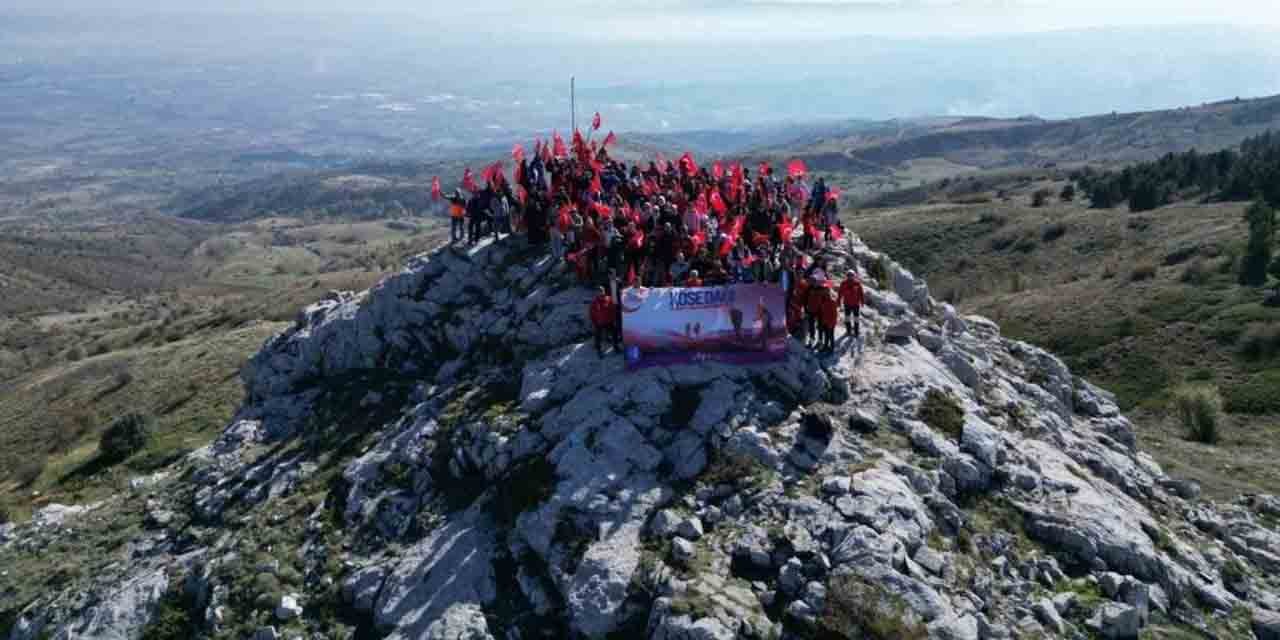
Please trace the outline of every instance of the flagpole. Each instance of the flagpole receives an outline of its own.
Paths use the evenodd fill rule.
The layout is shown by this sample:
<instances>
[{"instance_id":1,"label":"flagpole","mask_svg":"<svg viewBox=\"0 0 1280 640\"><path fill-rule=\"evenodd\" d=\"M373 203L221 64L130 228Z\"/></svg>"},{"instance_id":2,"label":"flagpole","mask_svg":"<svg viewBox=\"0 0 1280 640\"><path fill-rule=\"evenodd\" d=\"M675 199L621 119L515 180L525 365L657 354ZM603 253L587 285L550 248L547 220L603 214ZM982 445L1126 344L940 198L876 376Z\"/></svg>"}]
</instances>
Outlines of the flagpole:
<instances>
[{"instance_id":1,"label":"flagpole","mask_svg":"<svg viewBox=\"0 0 1280 640\"><path fill-rule=\"evenodd\" d=\"M571 131L576 131L576 84L575 77L571 76Z\"/></svg>"}]
</instances>

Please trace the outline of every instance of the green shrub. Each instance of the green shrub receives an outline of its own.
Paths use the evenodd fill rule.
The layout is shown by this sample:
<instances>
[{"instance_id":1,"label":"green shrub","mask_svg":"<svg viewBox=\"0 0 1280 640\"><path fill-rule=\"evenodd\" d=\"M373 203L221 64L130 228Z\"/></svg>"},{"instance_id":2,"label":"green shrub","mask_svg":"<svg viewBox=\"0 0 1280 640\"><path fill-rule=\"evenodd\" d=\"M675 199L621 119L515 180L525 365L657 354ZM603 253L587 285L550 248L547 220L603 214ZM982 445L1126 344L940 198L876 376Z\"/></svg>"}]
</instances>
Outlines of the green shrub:
<instances>
[{"instance_id":1,"label":"green shrub","mask_svg":"<svg viewBox=\"0 0 1280 640\"><path fill-rule=\"evenodd\" d=\"M1130 280L1134 282L1149 280L1155 278L1157 271L1157 267L1152 263L1144 263L1134 268L1130 276Z\"/></svg>"},{"instance_id":2,"label":"green shrub","mask_svg":"<svg viewBox=\"0 0 1280 640\"><path fill-rule=\"evenodd\" d=\"M958 440L962 434L964 423L964 411L959 402L950 394L938 389L929 389L926 394L917 412L917 418L937 431L950 435Z\"/></svg>"},{"instance_id":3,"label":"green shrub","mask_svg":"<svg viewBox=\"0 0 1280 640\"><path fill-rule=\"evenodd\" d=\"M1185 387L1175 391L1174 396L1180 418L1190 440L1210 444L1216 444L1219 438L1219 429L1221 408L1221 402L1217 391L1210 387Z\"/></svg>"},{"instance_id":4,"label":"green shrub","mask_svg":"<svg viewBox=\"0 0 1280 640\"><path fill-rule=\"evenodd\" d=\"M1043 188L1034 192L1032 196L1031 205L1034 208L1039 208L1045 206L1048 202L1048 200L1053 194L1052 190L1048 188Z\"/></svg>"},{"instance_id":5,"label":"green shrub","mask_svg":"<svg viewBox=\"0 0 1280 640\"><path fill-rule=\"evenodd\" d=\"M1265 202L1257 201L1246 212L1245 217L1249 227L1249 234L1244 259L1240 265L1239 284L1247 286L1262 286L1267 281L1267 271L1272 259L1272 246L1275 240L1276 232L1275 212Z\"/></svg>"},{"instance_id":6,"label":"green shrub","mask_svg":"<svg viewBox=\"0 0 1280 640\"><path fill-rule=\"evenodd\" d=\"M825 637L866 638L873 640L922 640L928 636L926 629L913 614L908 611L901 598L887 592L882 587L871 584L855 576L846 575L833 577L828 584L826 603L818 624Z\"/></svg>"},{"instance_id":7,"label":"green shrub","mask_svg":"<svg viewBox=\"0 0 1280 640\"><path fill-rule=\"evenodd\" d=\"M1239 339L1240 351L1243 356L1250 360L1264 360L1272 357L1280 352L1280 324L1270 323L1250 323Z\"/></svg>"},{"instance_id":8,"label":"green shrub","mask_svg":"<svg viewBox=\"0 0 1280 640\"><path fill-rule=\"evenodd\" d=\"M1270 370L1255 375L1246 382L1226 387L1223 391L1224 409L1229 413L1258 415L1280 413L1280 376L1280 370Z\"/></svg>"},{"instance_id":9,"label":"green shrub","mask_svg":"<svg viewBox=\"0 0 1280 640\"><path fill-rule=\"evenodd\" d=\"M105 459L112 461L121 461L145 448L151 439L151 427L149 419L140 414L131 412L120 417L108 427L101 436L99 444L99 455Z\"/></svg>"},{"instance_id":10,"label":"green shrub","mask_svg":"<svg viewBox=\"0 0 1280 640\"><path fill-rule=\"evenodd\" d=\"M1067 228L1065 224L1059 222L1046 225L1042 228L1041 235L1042 242L1052 242L1057 240L1066 234Z\"/></svg>"},{"instance_id":11,"label":"green shrub","mask_svg":"<svg viewBox=\"0 0 1280 640\"><path fill-rule=\"evenodd\" d=\"M1197 258L1185 267L1180 279L1182 283L1198 286L1208 283L1211 277L1210 271L1206 267L1204 260L1200 258Z\"/></svg>"},{"instance_id":12,"label":"green shrub","mask_svg":"<svg viewBox=\"0 0 1280 640\"><path fill-rule=\"evenodd\" d=\"M1067 183L1062 189L1059 195L1060 199L1065 202L1070 202L1074 200L1076 193L1076 189L1074 183Z\"/></svg>"}]
</instances>

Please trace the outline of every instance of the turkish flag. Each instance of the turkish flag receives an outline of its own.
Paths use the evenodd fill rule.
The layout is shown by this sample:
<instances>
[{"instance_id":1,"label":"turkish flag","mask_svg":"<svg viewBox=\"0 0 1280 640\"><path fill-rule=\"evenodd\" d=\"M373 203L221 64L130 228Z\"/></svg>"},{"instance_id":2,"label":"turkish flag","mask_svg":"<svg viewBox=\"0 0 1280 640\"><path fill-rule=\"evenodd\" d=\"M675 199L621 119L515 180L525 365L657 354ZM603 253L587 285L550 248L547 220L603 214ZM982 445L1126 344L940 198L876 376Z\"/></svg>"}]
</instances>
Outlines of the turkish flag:
<instances>
[{"instance_id":1,"label":"turkish flag","mask_svg":"<svg viewBox=\"0 0 1280 640\"><path fill-rule=\"evenodd\" d=\"M788 165L788 169L789 175L796 178L803 177L807 172L807 168L802 160L798 159L793 159Z\"/></svg>"},{"instance_id":2,"label":"turkish flag","mask_svg":"<svg viewBox=\"0 0 1280 640\"><path fill-rule=\"evenodd\" d=\"M713 176L716 180L720 180L723 176L723 168L721 162L715 161L712 167L712 172Z\"/></svg>"},{"instance_id":3,"label":"turkish flag","mask_svg":"<svg viewBox=\"0 0 1280 640\"><path fill-rule=\"evenodd\" d=\"M693 204L693 209L696 213L704 215L708 212L708 202L705 193L701 193L697 198Z\"/></svg>"},{"instance_id":4,"label":"turkish flag","mask_svg":"<svg viewBox=\"0 0 1280 640\"><path fill-rule=\"evenodd\" d=\"M599 130L602 124L602 118L600 113L596 112L593 117L592 126L593 130Z\"/></svg>"},{"instance_id":5,"label":"turkish flag","mask_svg":"<svg viewBox=\"0 0 1280 640\"><path fill-rule=\"evenodd\" d=\"M522 162L525 156L525 152L523 146L517 142L513 148L511 156L516 163Z\"/></svg>"},{"instance_id":6,"label":"turkish flag","mask_svg":"<svg viewBox=\"0 0 1280 640\"><path fill-rule=\"evenodd\" d=\"M603 189L599 174L593 174L590 185L590 191L593 193L599 194L603 192Z\"/></svg>"},{"instance_id":7,"label":"turkish flag","mask_svg":"<svg viewBox=\"0 0 1280 640\"><path fill-rule=\"evenodd\" d=\"M614 132L610 131L601 144L601 148L607 148L611 144L616 143L616 137Z\"/></svg>"},{"instance_id":8,"label":"turkish flag","mask_svg":"<svg viewBox=\"0 0 1280 640\"><path fill-rule=\"evenodd\" d=\"M767 174L770 167L767 162L761 162L758 166L758 173L760 177L764 177Z\"/></svg>"},{"instance_id":9,"label":"turkish flag","mask_svg":"<svg viewBox=\"0 0 1280 640\"><path fill-rule=\"evenodd\" d=\"M792 242L793 226L790 222L783 222L778 225L778 229L782 240L785 244L789 244Z\"/></svg>"},{"instance_id":10,"label":"turkish flag","mask_svg":"<svg viewBox=\"0 0 1280 640\"><path fill-rule=\"evenodd\" d=\"M461 184L462 188L473 193L478 191L471 168L465 168Z\"/></svg>"},{"instance_id":11,"label":"turkish flag","mask_svg":"<svg viewBox=\"0 0 1280 640\"><path fill-rule=\"evenodd\" d=\"M557 132L553 132L553 154L555 158L564 158L568 156L568 150L562 137Z\"/></svg>"},{"instance_id":12,"label":"turkish flag","mask_svg":"<svg viewBox=\"0 0 1280 640\"><path fill-rule=\"evenodd\" d=\"M651 178L646 178L642 185L642 189L647 196L652 196L658 193L659 187L655 181Z\"/></svg>"},{"instance_id":13,"label":"turkish flag","mask_svg":"<svg viewBox=\"0 0 1280 640\"><path fill-rule=\"evenodd\" d=\"M727 206L718 191L712 191L710 198L710 202L711 206L716 212L722 216L727 212Z\"/></svg>"},{"instance_id":14,"label":"turkish flag","mask_svg":"<svg viewBox=\"0 0 1280 640\"><path fill-rule=\"evenodd\" d=\"M680 169L687 175L693 175L698 171L698 167L691 153L686 151L679 160Z\"/></svg>"},{"instance_id":15,"label":"turkish flag","mask_svg":"<svg viewBox=\"0 0 1280 640\"><path fill-rule=\"evenodd\" d=\"M656 155L656 159L655 163L658 170L664 173L668 172L668 163L664 156L660 151Z\"/></svg>"},{"instance_id":16,"label":"turkish flag","mask_svg":"<svg viewBox=\"0 0 1280 640\"><path fill-rule=\"evenodd\" d=\"M432 178L431 195L432 199L437 201L441 199L443 194L442 193L440 178L437 176Z\"/></svg>"},{"instance_id":17,"label":"turkish flag","mask_svg":"<svg viewBox=\"0 0 1280 640\"><path fill-rule=\"evenodd\" d=\"M843 237L843 231L839 225L831 225L829 229L831 235L834 240L841 240Z\"/></svg>"},{"instance_id":18,"label":"turkish flag","mask_svg":"<svg viewBox=\"0 0 1280 640\"><path fill-rule=\"evenodd\" d=\"M841 194L841 190L837 187L831 187L827 194L827 201L838 201Z\"/></svg>"}]
</instances>

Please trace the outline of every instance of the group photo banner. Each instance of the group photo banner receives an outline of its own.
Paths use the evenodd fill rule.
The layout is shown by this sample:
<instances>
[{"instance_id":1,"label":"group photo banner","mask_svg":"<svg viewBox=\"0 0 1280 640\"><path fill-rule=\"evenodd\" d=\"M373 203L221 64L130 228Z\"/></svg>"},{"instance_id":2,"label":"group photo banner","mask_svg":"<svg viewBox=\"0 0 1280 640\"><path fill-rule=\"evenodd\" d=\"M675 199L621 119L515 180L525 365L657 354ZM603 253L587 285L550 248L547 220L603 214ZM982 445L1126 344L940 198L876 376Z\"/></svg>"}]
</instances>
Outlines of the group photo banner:
<instances>
[{"instance_id":1,"label":"group photo banner","mask_svg":"<svg viewBox=\"0 0 1280 640\"><path fill-rule=\"evenodd\" d=\"M629 288L621 294L622 324L627 368L709 361L748 364L780 360L785 357L787 338L785 323L785 294L780 286L769 284L741 284L717 287L677 288Z\"/></svg>"}]
</instances>

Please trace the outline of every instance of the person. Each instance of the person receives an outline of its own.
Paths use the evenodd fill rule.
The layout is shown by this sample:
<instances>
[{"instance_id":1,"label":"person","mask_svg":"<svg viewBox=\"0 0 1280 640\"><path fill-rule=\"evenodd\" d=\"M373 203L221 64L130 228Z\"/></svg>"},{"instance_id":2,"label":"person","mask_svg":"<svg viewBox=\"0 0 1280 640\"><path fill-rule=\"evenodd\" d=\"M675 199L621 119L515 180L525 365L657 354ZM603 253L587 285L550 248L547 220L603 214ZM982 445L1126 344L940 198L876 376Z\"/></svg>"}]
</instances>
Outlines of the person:
<instances>
[{"instance_id":1,"label":"person","mask_svg":"<svg viewBox=\"0 0 1280 640\"><path fill-rule=\"evenodd\" d=\"M589 317L594 329L595 344L598 354L603 355L604 351L604 344L607 339L610 344L616 344L615 331L615 304L612 297L608 294L605 287L597 287L597 295L590 305Z\"/></svg>"},{"instance_id":2,"label":"person","mask_svg":"<svg viewBox=\"0 0 1280 640\"><path fill-rule=\"evenodd\" d=\"M500 194L493 199L491 208L493 215L493 234L496 240L501 238L500 233L511 234L510 222L511 214L511 209L510 204L505 194Z\"/></svg>"},{"instance_id":3,"label":"person","mask_svg":"<svg viewBox=\"0 0 1280 640\"><path fill-rule=\"evenodd\" d=\"M697 287L702 287L704 283L697 270L691 270L684 286L692 288Z\"/></svg>"},{"instance_id":4,"label":"person","mask_svg":"<svg viewBox=\"0 0 1280 640\"><path fill-rule=\"evenodd\" d=\"M464 238L465 230L465 217L466 213L465 204L465 199L459 190L455 189L454 194L449 198L450 204L449 212L450 218L450 228L451 244L456 243Z\"/></svg>"},{"instance_id":5,"label":"person","mask_svg":"<svg viewBox=\"0 0 1280 640\"><path fill-rule=\"evenodd\" d=\"M819 348L829 352L834 351L835 345L834 336L839 317L837 295L829 280L821 290L818 297L821 301L820 318L821 335Z\"/></svg>"},{"instance_id":6,"label":"person","mask_svg":"<svg viewBox=\"0 0 1280 640\"><path fill-rule=\"evenodd\" d=\"M488 187L474 194L468 204L467 214L470 219L468 230L468 243L473 246L480 241L488 220L491 192Z\"/></svg>"},{"instance_id":7,"label":"person","mask_svg":"<svg viewBox=\"0 0 1280 640\"><path fill-rule=\"evenodd\" d=\"M840 295L844 307L846 332L852 334L855 338L860 337L860 322L861 308L864 303L864 290L860 279L855 271L850 269L840 287Z\"/></svg>"},{"instance_id":8,"label":"person","mask_svg":"<svg viewBox=\"0 0 1280 640\"><path fill-rule=\"evenodd\" d=\"M768 342L772 334L772 324L773 320L771 311L769 310L764 298L762 297L758 300L757 311L757 319L761 327L761 342L760 351L768 351Z\"/></svg>"},{"instance_id":9,"label":"person","mask_svg":"<svg viewBox=\"0 0 1280 640\"><path fill-rule=\"evenodd\" d=\"M669 270L670 276L673 284L679 286L683 284L686 276L690 270L690 264L686 261L684 252L678 252L674 261Z\"/></svg>"},{"instance_id":10,"label":"person","mask_svg":"<svg viewBox=\"0 0 1280 640\"><path fill-rule=\"evenodd\" d=\"M808 289L809 293L805 302L805 307L807 322L807 346L818 346L821 341L820 324L819 319L823 310L826 291L822 289L823 283L819 281L812 281Z\"/></svg>"}]
</instances>

